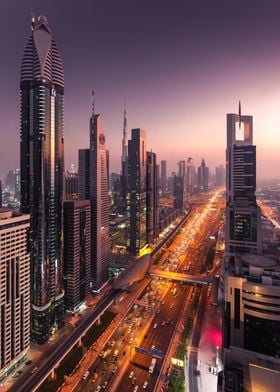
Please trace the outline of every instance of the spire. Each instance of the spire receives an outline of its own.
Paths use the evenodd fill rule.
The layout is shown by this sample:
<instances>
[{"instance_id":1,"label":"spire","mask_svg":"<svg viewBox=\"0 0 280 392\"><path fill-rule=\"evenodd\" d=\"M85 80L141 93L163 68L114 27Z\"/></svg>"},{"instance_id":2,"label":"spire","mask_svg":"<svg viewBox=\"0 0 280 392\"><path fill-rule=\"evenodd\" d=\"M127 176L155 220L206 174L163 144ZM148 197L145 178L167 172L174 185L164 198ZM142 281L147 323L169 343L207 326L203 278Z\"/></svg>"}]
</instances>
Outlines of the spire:
<instances>
[{"instance_id":1,"label":"spire","mask_svg":"<svg viewBox=\"0 0 280 392\"><path fill-rule=\"evenodd\" d=\"M94 90L92 90L92 117L94 117L95 111L95 99Z\"/></svg>"},{"instance_id":2,"label":"spire","mask_svg":"<svg viewBox=\"0 0 280 392\"><path fill-rule=\"evenodd\" d=\"M32 11L31 16L31 30L33 31L35 26L36 20L35 15Z\"/></svg>"},{"instance_id":3,"label":"spire","mask_svg":"<svg viewBox=\"0 0 280 392\"><path fill-rule=\"evenodd\" d=\"M239 117L239 129L241 129L241 100L239 100L239 109L238 113Z\"/></svg>"}]
</instances>

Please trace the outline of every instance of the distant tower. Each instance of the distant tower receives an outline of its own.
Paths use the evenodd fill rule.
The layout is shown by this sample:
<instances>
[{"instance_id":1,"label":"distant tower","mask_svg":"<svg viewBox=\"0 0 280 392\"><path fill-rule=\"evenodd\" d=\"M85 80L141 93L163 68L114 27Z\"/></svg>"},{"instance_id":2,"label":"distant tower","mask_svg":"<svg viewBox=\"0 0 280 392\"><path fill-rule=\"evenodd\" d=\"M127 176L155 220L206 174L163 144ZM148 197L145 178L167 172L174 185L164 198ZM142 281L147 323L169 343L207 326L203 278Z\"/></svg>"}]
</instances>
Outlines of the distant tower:
<instances>
[{"instance_id":1,"label":"distant tower","mask_svg":"<svg viewBox=\"0 0 280 392\"><path fill-rule=\"evenodd\" d=\"M30 229L32 306L31 313L32 317L31 338L38 343L44 343L55 330L63 325L64 310L63 306L62 271L62 240L63 236L62 213L64 158L64 78L61 58L45 16L41 16L37 19L32 15L31 26L31 35L24 52L22 63L20 80L21 100L21 135L20 148L21 170L21 208L23 212L31 215Z\"/></svg>"},{"instance_id":2,"label":"distant tower","mask_svg":"<svg viewBox=\"0 0 280 392\"><path fill-rule=\"evenodd\" d=\"M128 176L127 199L127 221L128 243L128 249L132 255L138 255L142 249L146 246L146 132L141 129L132 129L131 134L131 140L128 141Z\"/></svg>"},{"instance_id":3,"label":"distant tower","mask_svg":"<svg viewBox=\"0 0 280 392\"><path fill-rule=\"evenodd\" d=\"M91 271L91 277L93 289L97 290L107 281L108 277L109 254L110 248L109 225L109 206L110 208L109 195L108 162L109 155L105 145L105 137L102 125L101 114L95 114L94 99L94 93L92 93L93 100L92 103L92 115L90 119L90 149L79 150L79 195L81 199L85 199L89 198L91 202Z\"/></svg>"},{"instance_id":4,"label":"distant tower","mask_svg":"<svg viewBox=\"0 0 280 392\"><path fill-rule=\"evenodd\" d=\"M167 189L167 165L166 160L162 160L161 163L161 184L162 194L164 195Z\"/></svg>"},{"instance_id":5,"label":"distant tower","mask_svg":"<svg viewBox=\"0 0 280 392\"><path fill-rule=\"evenodd\" d=\"M158 187L158 171L156 161L156 154L152 152L147 152L147 159L146 163L147 167L147 174L146 179L147 183L146 198L147 227L147 243L151 244L155 241L158 236L159 232L159 210L158 206L159 202Z\"/></svg>"},{"instance_id":6,"label":"distant tower","mask_svg":"<svg viewBox=\"0 0 280 392\"><path fill-rule=\"evenodd\" d=\"M193 158L189 157L187 160L186 175L186 191L188 194L192 194L195 183L195 170Z\"/></svg>"},{"instance_id":7,"label":"distant tower","mask_svg":"<svg viewBox=\"0 0 280 392\"><path fill-rule=\"evenodd\" d=\"M206 166L204 158L202 158L201 165L198 169L198 187L200 191L204 192L208 192L209 176L209 168Z\"/></svg>"},{"instance_id":8,"label":"distant tower","mask_svg":"<svg viewBox=\"0 0 280 392\"><path fill-rule=\"evenodd\" d=\"M124 109L124 113L123 130L122 147L122 162L126 162L128 154L127 136L127 112L125 107Z\"/></svg>"}]
</instances>

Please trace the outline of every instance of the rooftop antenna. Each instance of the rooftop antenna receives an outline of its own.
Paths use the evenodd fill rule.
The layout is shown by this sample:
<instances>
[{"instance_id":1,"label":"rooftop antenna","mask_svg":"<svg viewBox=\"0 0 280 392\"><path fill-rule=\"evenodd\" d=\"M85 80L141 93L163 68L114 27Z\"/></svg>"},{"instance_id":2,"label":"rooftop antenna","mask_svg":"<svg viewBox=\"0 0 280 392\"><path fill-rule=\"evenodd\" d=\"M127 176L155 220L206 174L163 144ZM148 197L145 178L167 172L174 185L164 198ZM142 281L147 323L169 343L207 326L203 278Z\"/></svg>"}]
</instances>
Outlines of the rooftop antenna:
<instances>
[{"instance_id":1,"label":"rooftop antenna","mask_svg":"<svg viewBox=\"0 0 280 392\"><path fill-rule=\"evenodd\" d=\"M241 102L239 99L239 129L241 129Z\"/></svg>"},{"instance_id":2,"label":"rooftop antenna","mask_svg":"<svg viewBox=\"0 0 280 392\"><path fill-rule=\"evenodd\" d=\"M94 117L95 111L95 99L94 90L92 90L92 117Z\"/></svg>"},{"instance_id":3,"label":"rooftop antenna","mask_svg":"<svg viewBox=\"0 0 280 392\"><path fill-rule=\"evenodd\" d=\"M31 15L31 30L33 31L35 26L36 18L35 17L35 13L33 12L32 11L30 17Z\"/></svg>"}]
</instances>

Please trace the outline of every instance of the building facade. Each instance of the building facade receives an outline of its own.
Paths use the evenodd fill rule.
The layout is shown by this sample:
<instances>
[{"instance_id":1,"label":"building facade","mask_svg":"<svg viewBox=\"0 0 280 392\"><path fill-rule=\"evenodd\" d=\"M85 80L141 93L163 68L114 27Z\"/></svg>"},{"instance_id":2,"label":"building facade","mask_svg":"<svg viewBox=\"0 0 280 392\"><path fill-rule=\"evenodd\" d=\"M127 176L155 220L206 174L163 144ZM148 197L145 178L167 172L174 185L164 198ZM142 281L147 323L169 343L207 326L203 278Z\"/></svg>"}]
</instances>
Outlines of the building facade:
<instances>
[{"instance_id":1,"label":"building facade","mask_svg":"<svg viewBox=\"0 0 280 392\"><path fill-rule=\"evenodd\" d=\"M162 194L164 195L167 189L167 164L166 160L162 160L161 163L161 186Z\"/></svg>"},{"instance_id":2,"label":"building facade","mask_svg":"<svg viewBox=\"0 0 280 392\"><path fill-rule=\"evenodd\" d=\"M21 99L21 133L20 141L21 177L21 211L30 214L30 232L32 305L32 318L31 339L39 343L45 342L54 331L63 325L63 299L64 293L62 287L62 239L63 235L62 214L64 155L64 79L61 58L50 29L47 20L43 15L38 18L32 17L32 33L25 50L22 62L20 83Z\"/></svg>"},{"instance_id":3,"label":"building facade","mask_svg":"<svg viewBox=\"0 0 280 392\"><path fill-rule=\"evenodd\" d=\"M204 192L206 193L208 192L209 182L209 168L206 166L205 161L206 160L202 159L201 166L198 167L198 189L200 192Z\"/></svg>"},{"instance_id":4,"label":"building facade","mask_svg":"<svg viewBox=\"0 0 280 392\"><path fill-rule=\"evenodd\" d=\"M110 207L109 192L108 163L109 154L105 146L105 137L103 128L101 115L93 112L90 121L90 149L79 150L79 195L81 199L89 199L91 203L91 279L93 290L98 290L108 280L109 253L110 249L109 224L109 211Z\"/></svg>"},{"instance_id":5,"label":"building facade","mask_svg":"<svg viewBox=\"0 0 280 392\"><path fill-rule=\"evenodd\" d=\"M91 225L90 202L89 200L69 200L64 202L64 272L65 306L67 310L74 312L82 305L90 294L91 250Z\"/></svg>"},{"instance_id":6,"label":"building facade","mask_svg":"<svg viewBox=\"0 0 280 392\"><path fill-rule=\"evenodd\" d=\"M74 172L67 171L64 178L65 182L64 188L65 190L65 200L74 200L79 198L79 188L78 181L79 177L78 173Z\"/></svg>"},{"instance_id":7,"label":"building facade","mask_svg":"<svg viewBox=\"0 0 280 392\"><path fill-rule=\"evenodd\" d=\"M0 379L13 370L14 366L25 357L30 347L30 257L28 249L28 233L30 226L30 216L27 214L16 213L8 209L0 209L0 278L1 282L0 289L0 343Z\"/></svg>"},{"instance_id":8,"label":"building facade","mask_svg":"<svg viewBox=\"0 0 280 392\"><path fill-rule=\"evenodd\" d=\"M173 191L174 199L174 203L173 205L175 210L176 209L183 211L185 210L185 188L184 177L180 177L175 175L174 178L174 193Z\"/></svg>"},{"instance_id":9,"label":"building facade","mask_svg":"<svg viewBox=\"0 0 280 392\"><path fill-rule=\"evenodd\" d=\"M147 218L146 216L147 234L147 243L151 244L155 241L158 236L159 232L159 205L158 182L158 173L156 161L156 154L152 152L147 152L146 164L147 168L147 172L146 179L147 183L146 192L146 210Z\"/></svg>"},{"instance_id":10,"label":"building facade","mask_svg":"<svg viewBox=\"0 0 280 392\"><path fill-rule=\"evenodd\" d=\"M146 165L146 132L141 129L132 129L131 134L131 140L128 141L128 177L127 198L126 202L127 208L127 230L128 242L127 247L129 252L134 255L138 255L146 245L146 226L147 228L146 219L146 176L147 172Z\"/></svg>"}]
</instances>

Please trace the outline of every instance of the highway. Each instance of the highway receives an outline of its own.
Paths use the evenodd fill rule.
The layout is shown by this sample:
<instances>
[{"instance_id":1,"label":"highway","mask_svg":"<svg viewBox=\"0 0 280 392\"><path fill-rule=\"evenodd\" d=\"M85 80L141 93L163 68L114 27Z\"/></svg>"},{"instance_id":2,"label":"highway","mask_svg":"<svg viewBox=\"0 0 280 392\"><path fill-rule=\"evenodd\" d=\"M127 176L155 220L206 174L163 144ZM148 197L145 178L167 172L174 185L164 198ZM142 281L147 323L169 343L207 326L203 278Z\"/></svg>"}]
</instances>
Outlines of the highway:
<instances>
[{"instance_id":1,"label":"highway","mask_svg":"<svg viewBox=\"0 0 280 392\"><path fill-rule=\"evenodd\" d=\"M11 391L19 392L34 391L40 386L50 372L57 364L59 360L65 356L65 353L69 352L86 330L88 329L89 325L93 324L98 317L105 311L121 293L118 289L117 291L110 292L103 302L98 304L93 312L86 318L81 321L72 333L64 339L62 344L55 349L49 357L47 361L30 377L24 382L20 384L15 384L11 389Z\"/></svg>"}]
</instances>

